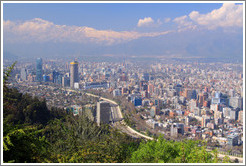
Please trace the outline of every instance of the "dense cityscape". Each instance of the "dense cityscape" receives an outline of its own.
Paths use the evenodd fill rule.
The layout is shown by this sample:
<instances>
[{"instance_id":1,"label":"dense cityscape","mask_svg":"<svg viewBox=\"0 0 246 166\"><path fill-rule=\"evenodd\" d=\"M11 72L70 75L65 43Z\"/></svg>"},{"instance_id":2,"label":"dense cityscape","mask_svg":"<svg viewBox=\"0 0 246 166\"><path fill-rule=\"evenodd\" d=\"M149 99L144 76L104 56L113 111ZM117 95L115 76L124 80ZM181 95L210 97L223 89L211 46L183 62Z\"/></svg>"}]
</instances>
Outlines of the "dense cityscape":
<instances>
[{"instance_id":1,"label":"dense cityscape","mask_svg":"<svg viewBox=\"0 0 246 166\"><path fill-rule=\"evenodd\" d=\"M112 96L112 99L119 97L127 98L128 104L135 106L130 115L131 127L145 135L152 136L157 136L162 133L166 138L180 140L185 138L192 139L202 139L208 141L211 147L215 146L221 149L231 149L235 153L242 154L243 136L243 82L242 65L238 64L206 63L180 63L173 64L157 63L146 66L125 60L120 63L106 62L80 62L76 60L71 62L63 62L51 60L43 60L39 57L35 63L25 63L17 64L14 71L15 75L11 86L16 87L23 93L27 93L40 98L45 98L49 107L59 107L73 112L74 116L84 114L88 115L94 121L98 123L113 123L110 106L109 103L96 100L82 98L88 90L92 89L106 93Z\"/></svg>"},{"instance_id":2,"label":"dense cityscape","mask_svg":"<svg viewBox=\"0 0 246 166\"><path fill-rule=\"evenodd\" d=\"M150 2L144 1L82 2L15 2L1 2L2 13L1 22L3 31L1 31L2 83L1 117L2 137L1 165L12 163L136 163L168 163L173 166L179 163L188 163L194 165L201 163L233 163L239 165L245 165L245 65L245 27L244 23L245 1L211 2Z\"/></svg>"}]
</instances>

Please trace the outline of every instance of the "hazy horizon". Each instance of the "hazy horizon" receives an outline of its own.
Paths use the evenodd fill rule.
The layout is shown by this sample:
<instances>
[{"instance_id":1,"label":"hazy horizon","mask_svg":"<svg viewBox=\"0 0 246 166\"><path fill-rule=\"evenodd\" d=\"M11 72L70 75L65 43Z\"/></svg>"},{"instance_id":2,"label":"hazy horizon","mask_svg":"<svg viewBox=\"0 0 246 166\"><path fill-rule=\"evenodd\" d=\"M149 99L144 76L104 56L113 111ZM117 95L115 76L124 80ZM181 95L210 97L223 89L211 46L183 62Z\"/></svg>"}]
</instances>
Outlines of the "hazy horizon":
<instances>
[{"instance_id":1,"label":"hazy horizon","mask_svg":"<svg viewBox=\"0 0 246 166\"><path fill-rule=\"evenodd\" d=\"M112 59L123 58L157 58L155 59L170 58L188 59L190 58L213 59L216 61L222 61L243 62L243 4L225 3L128 3L102 3L90 4L80 3L76 4L64 3L3 3L3 38L4 58L25 59L40 57L46 58L51 57L57 58L78 57L107 57Z\"/></svg>"}]
</instances>

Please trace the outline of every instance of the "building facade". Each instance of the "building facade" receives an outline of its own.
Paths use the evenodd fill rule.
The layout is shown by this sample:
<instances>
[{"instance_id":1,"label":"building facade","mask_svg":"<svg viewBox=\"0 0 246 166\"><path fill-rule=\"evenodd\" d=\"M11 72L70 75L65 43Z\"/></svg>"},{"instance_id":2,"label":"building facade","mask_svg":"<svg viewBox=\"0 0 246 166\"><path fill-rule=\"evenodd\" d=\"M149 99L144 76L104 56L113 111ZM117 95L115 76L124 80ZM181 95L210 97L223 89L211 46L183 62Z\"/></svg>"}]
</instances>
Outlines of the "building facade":
<instances>
[{"instance_id":1,"label":"building facade","mask_svg":"<svg viewBox=\"0 0 246 166\"><path fill-rule=\"evenodd\" d=\"M74 88L74 83L78 83L79 82L78 67L78 62L76 61L74 61L70 63L70 87L73 88Z\"/></svg>"},{"instance_id":2,"label":"building facade","mask_svg":"<svg viewBox=\"0 0 246 166\"><path fill-rule=\"evenodd\" d=\"M96 117L98 126L100 126L101 123L109 123L110 121L110 116L111 110L110 103L109 103L105 101L101 101L97 102L97 112Z\"/></svg>"},{"instance_id":3,"label":"building facade","mask_svg":"<svg viewBox=\"0 0 246 166\"><path fill-rule=\"evenodd\" d=\"M43 77L42 62L42 58L38 58L36 61L36 81L41 82Z\"/></svg>"},{"instance_id":4,"label":"building facade","mask_svg":"<svg viewBox=\"0 0 246 166\"><path fill-rule=\"evenodd\" d=\"M171 132L171 137L178 137L178 134L184 135L184 124L180 123L175 123L171 125L171 127L170 134Z\"/></svg>"}]
</instances>

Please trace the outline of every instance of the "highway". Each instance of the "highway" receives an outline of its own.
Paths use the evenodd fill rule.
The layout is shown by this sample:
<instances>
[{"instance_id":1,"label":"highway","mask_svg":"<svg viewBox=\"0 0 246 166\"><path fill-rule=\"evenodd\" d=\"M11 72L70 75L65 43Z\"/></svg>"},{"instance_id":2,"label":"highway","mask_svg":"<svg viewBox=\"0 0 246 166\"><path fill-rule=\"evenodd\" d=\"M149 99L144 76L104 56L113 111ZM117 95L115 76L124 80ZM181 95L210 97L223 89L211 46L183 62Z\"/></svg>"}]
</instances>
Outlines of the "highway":
<instances>
[{"instance_id":1,"label":"highway","mask_svg":"<svg viewBox=\"0 0 246 166\"><path fill-rule=\"evenodd\" d=\"M135 138L144 138L149 140L153 140L153 138L140 133L128 126L125 122L121 111L119 106L118 105L115 101L98 96L93 94L87 93L86 94L91 96L98 97L103 100L108 102L112 104L111 105L112 121L113 121L112 126L120 130L120 131L125 133ZM239 163L243 163L243 158L239 157L238 157L227 155L230 158L231 161L233 161L237 158L239 161ZM222 158L226 156L226 155L222 154L219 153L218 156L220 158ZM207 149L207 151L212 151L208 149Z\"/></svg>"},{"instance_id":2,"label":"highway","mask_svg":"<svg viewBox=\"0 0 246 166\"><path fill-rule=\"evenodd\" d=\"M111 114L112 118L111 118L113 123L123 120L123 117L122 119L120 112L119 114L119 109L117 107L119 106L115 105L112 105L111 103Z\"/></svg>"},{"instance_id":3,"label":"highway","mask_svg":"<svg viewBox=\"0 0 246 166\"><path fill-rule=\"evenodd\" d=\"M97 97L105 101L109 101L107 102L111 103L111 115L112 115L111 119L113 123L112 122L112 126L116 128L120 131L125 133L135 138L144 138L149 140L153 140L153 138L140 133L128 126L125 122L120 108L118 104L114 101L106 98L100 97L100 96L89 93L85 93L85 94L90 96ZM231 159L229 160L233 161L237 158L241 164L242 163L244 162L244 161L242 157L238 157L229 155L226 155ZM69 89L67 89L61 88L64 90L73 92L77 92L77 91ZM219 153L218 156L219 158L223 158L225 155ZM212 151L209 149L207 149L207 151Z\"/></svg>"},{"instance_id":4,"label":"highway","mask_svg":"<svg viewBox=\"0 0 246 166\"><path fill-rule=\"evenodd\" d=\"M111 107L112 123L113 121L112 126L113 126L118 129L122 132L123 132L135 138L144 138L149 140L153 140L153 138L140 133L130 127L125 123L124 118L122 114L121 110L119 106L115 101L102 97L93 94L87 93L86 93L87 95L95 97L99 97L101 99L110 103L111 103Z\"/></svg>"},{"instance_id":5,"label":"highway","mask_svg":"<svg viewBox=\"0 0 246 166\"><path fill-rule=\"evenodd\" d=\"M225 155L220 153L219 152L218 150L218 157L221 158L225 158L223 157L228 156L232 162L233 161L236 159L238 159L239 163L243 163L243 158L242 157L238 157L229 155ZM205 149L210 152L213 150L209 149Z\"/></svg>"},{"instance_id":6,"label":"highway","mask_svg":"<svg viewBox=\"0 0 246 166\"><path fill-rule=\"evenodd\" d=\"M231 161L235 161L233 160L238 159L239 163L243 163L243 158L240 157L230 156L227 155L230 159ZM223 154L220 154L219 152L218 157L221 158L222 158L226 156L226 155Z\"/></svg>"}]
</instances>

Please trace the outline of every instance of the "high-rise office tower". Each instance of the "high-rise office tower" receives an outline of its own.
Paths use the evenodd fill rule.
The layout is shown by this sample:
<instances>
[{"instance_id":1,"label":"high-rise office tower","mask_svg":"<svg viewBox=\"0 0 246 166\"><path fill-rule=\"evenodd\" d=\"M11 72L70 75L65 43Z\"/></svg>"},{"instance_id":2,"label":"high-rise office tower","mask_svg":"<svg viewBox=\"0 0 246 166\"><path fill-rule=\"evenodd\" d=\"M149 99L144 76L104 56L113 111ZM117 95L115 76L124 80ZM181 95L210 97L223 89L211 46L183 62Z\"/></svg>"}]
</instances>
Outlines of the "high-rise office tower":
<instances>
[{"instance_id":1,"label":"high-rise office tower","mask_svg":"<svg viewBox=\"0 0 246 166\"><path fill-rule=\"evenodd\" d=\"M69 87L70 83L70 81L69 77L65 76L63 77L62 78L62 86L65 87Z\"/></svg>"},{"instance_id":2,"label":"high-rise office tower","mask_svg":"<svg viewBox=\"0 0 246 166\"><path fill-rule=\"evenodd\" d=\"M36 81L41 82L42 80L43 73L42 66L42 58L37 58L36 63Z\"/></svg>"},{"instance_id":3,"label":"high-rise office tower","mask_svg":"<svg viewBox=\"0 0 246 166\"><path fill-rule=\"evenodd\" d=\"M73 88L74 88L74 83L77 82L78 83L79 82L78 67L78 62L76 61L74 61L70 63L70 87Z\"/></svg>"},{"instance_id":4,"label":"high-rise office tower","mask_svg":"<svg viewBox=\"0 0 246 166\"><path fill-rule=\"evenodd\" d=\"M99 127L101 123L109 123L110 119L110 114L111 110L110 103L109 103L105 101L101 101L97 102L97 115L96 113L97 123Z\"/></svg>"},{"instance_id":5,"label":"high-rise office tower","mask_svg":"<svg viewBox=\"0 0 246 166\"><path fill-rule=\"evenodd\" d=\"M60 74L60 73L54 70L52 74L53 76L53 83L58 83L58 77Z\"/></svg>"}]
</instances>

